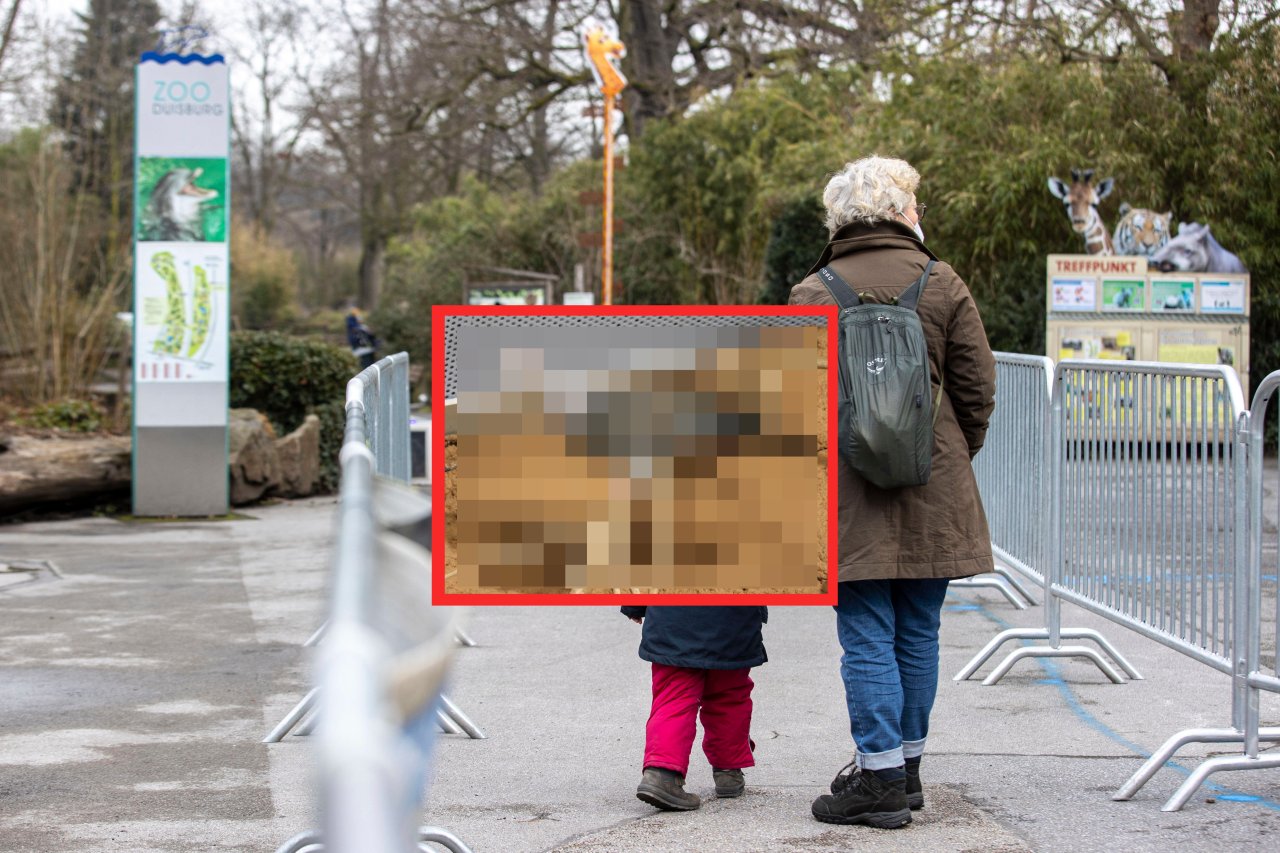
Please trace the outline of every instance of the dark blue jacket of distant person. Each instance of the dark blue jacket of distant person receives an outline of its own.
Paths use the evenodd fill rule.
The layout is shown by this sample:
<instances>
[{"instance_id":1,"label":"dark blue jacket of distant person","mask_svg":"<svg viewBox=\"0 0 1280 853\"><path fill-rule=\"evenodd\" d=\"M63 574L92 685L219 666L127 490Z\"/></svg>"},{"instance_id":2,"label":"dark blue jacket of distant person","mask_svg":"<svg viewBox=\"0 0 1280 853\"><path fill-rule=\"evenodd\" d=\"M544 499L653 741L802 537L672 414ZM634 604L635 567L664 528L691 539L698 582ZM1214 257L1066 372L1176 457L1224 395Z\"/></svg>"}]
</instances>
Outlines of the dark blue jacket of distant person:
<instances>
[{"instance_id":1,"label":"dark blue jacket of distant person","mask_svg":"<svg viewBox=\"0 0 1280 853\"><path fill-rule=\"evenodd\" d=\"M362 369L371 366L376 360L378 341L370 329L363 321L357 309L352 309L346 317L346 325L348 342L352 352L359 362Z\"/></svg>"},{"instance_id":2,"label":"dark blue jacket of distant person","mask_svg":"<svg viewBox=\"0 0 1280 853\"><path fill-rule=\"evenodd\" d=\"M741 669L755 667L767 661L761 628L768 618L767 606L623 606L620 611L629 618L643 618L643 625L639 656L644 660L669 666L699 669Z\"/></svg>"}]
</instances>

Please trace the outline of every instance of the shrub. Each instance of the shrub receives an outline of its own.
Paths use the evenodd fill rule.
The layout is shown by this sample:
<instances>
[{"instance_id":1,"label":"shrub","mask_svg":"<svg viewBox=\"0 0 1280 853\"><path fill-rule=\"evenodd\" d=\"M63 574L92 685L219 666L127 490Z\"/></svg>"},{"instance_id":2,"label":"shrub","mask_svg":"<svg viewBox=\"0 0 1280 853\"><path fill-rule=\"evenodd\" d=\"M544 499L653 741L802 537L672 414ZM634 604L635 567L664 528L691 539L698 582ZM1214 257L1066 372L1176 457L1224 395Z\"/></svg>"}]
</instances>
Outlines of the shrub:
<instances>
[{"instance_id":1,"label":"shrub","mask_svg":"<svg viewBox=\"0 0 1280 853\"><path fill-rule=\"evenodd\" d=\"M787 304L791 288L802 280L809 269L820 256L828 238L827 230L824 222L825 212L819 199L812 197L803 197L788 204L774 221L765 252L765 284L760 299L761 304L780 305Z\"/></svg>"},{"instance_id":2,"label":"shrub","mask_svg":"<svg viewBox=\"0 0 1280 853\"><path fill-rule=\"evenodd\" d=\"M88 433L100 431L104 425L104 413L95 403L83 400L68 399L44 404L36 407L25 417L19 419L21 423L33 427Z\"/></svg>"},{"instance_id":3,"label":"shrub","mask_svg":"<svg viewBox=\"0 0 1280 853\"><path fill-rule=\"evenodd\" d=\"M321 420L320 445L322 488L334 490L338 482L338 456L342 443L345 385L359 370L350 352L341 347L273 332L235 332L230 336L231 406L254 408L266 415L279 434L283 435L300 426L307 414L315 413Z\"/></svg>"}]
</instances>

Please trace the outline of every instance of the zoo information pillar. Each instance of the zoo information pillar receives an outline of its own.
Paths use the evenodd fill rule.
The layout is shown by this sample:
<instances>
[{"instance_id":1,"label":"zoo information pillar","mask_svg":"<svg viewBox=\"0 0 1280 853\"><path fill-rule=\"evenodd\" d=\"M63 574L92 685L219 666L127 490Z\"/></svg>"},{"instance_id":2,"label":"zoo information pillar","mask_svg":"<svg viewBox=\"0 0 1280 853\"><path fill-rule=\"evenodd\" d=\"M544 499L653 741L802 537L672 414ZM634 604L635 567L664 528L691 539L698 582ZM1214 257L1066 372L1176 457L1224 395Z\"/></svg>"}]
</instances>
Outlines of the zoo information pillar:
<instances>
[{"instance_id":1,"label":"zoo information pillar","mask_svg":"<svg viewBox=\"0 0 1280 853\"><path fill-rule=\"evenodd\" d=\"M136 69L136 97L133 354L133 513L140 516L205 516L226 514L229 506L228 456L229 190L229 72L223 56L144 53Z\"/></svg>"}]
</instances>

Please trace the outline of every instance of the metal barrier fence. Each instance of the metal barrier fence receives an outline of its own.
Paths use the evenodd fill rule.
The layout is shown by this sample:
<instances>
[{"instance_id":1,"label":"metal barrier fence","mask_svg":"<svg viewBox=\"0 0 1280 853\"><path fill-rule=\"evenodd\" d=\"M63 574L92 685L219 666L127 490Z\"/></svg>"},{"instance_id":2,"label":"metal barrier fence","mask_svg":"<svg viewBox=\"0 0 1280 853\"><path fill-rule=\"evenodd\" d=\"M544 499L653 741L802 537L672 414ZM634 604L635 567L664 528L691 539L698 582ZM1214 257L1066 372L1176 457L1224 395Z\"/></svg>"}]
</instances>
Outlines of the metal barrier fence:
<instances>
[{"instance_id":1,"label":"metal barrier fence","mask_svg":"<svg viewBox=\"0 0 1280 853\"><path fill-rule=\"evenodd\" d=\"M348 383L346 404L348 412L355 403L361 408L366 425L365 431L368 444L374 455L377 474L405 482L409 481L411 474L411 455L409 429L410 407L409 364L408 354L403 352L382 359L360 373Z\"/></svg>"},{"instance_id":2,"label":"metal barrier fence","mask_svg":"<svg viewBox=\"0 0 1280 853\"><path fill-rule=\"evenodd\" d=\"M1063 646L1062 639L1092 639L1132 678L1141 677L1098 632L1061 627L1061 603L1067 600L1233 677L1233 728L1195 729L1173 735L1113 797L1128 800L1185 744L1196 742L1242 742L1245 755L1206 760L1164 805L1167 812L1181 808L1210 774L1219 770L1280 766L1280 757L1259 758L1257 742L1280 740L1280 729L1259 726L1257 690L1280 691L1280 672L1263 672L1261 662L1262 624L1258 602L1262 593L1262 432L1267 402L1280 383L1280 373L1266 379L1251 411L1246 410L1236 374L1229 368L1125 362L1064 361L1055 370L1047 443L1049 504L1039 522L1029 515L1007 521L1000 496L992 513L993 539L1017 533L1024 554L1045 554L1045 629L1001 631L955 678L968 679L1009 640L1045 639L1048 646L1025 646L1012 652L982 683L996 684L1020 659L1031 657L1083 657L1093 661L1114 683L1124 678L1092 648ZM1008 465L999 451L987 465L998 475ZM997 475L988 481L1014 491L1018 484ZM1033 434L1037 415L1028 412L1022 429Z\"/></svg>"},{"instance_id":3,"label":"metal barrier fence","mask_svg":"<svg viewBox=\"0 0 1280 853\"><path fill-rule=\"evenodd\" d=\"M998 352L996 356L996 403L982 452L972 462L988 520L999 583L953 581L952 587L1011 585L1026 602L1036 603L1013 570L1044 587L1043 567L1047 558L1047 540L1042 531L1048 511L1048 459L1045 439L1050 425L1054 362L1044 357ZM1022 601L1002 589L1006 597L1021 609L1026 609Z\"/></svg>"},{"instance_id":4,"label":"metal barrier fence","mask_svg":"<svg viewBox=\"0 0 1280 853\"><path fill-rule=\"evenodd\" d=\"M454 719L466 719L442 694L445 673L460 632L454 609L431 606L429 498L406 485L374 474L384 472L400 480L408 480L408 357L401 352L367 369L348 383L330 618L308 643L323 635L316 687L304 702L320 697L321 724L317 731L324 831L299 834L280 847L278 853L327 850L336 853L403 853L409 850L431 851L430 842L459 853L470 853L464 843L444 829L415 826L436 723L455 731ZM404 418L396 420L402 402Z\"/></svg>"},{"instance_id":5,"label":"metal barrier fence","mask_svg":"<svg viewBox=\"0 0 1280 853\"><path fill-rule=\"evenodd\" d=\"M410 387L408 354L403 352L385 358L362 371L349 382L346 389L346 409L349 431L344 437L344 448L353 435L351 425L353 413L360 415L360 441L371 453L376 474L402 482L409 482L412 467L409 428ZM312 734L318 719L319 687L313 687L276 725L263 739L263 743L278 743L291 733L303 736ZM473 739L484 739L485 735L473 721L445 695L436 713L438 726L450 734L466 734ZM327 629L327 623L321 625L303 646L316 646ZM457 641L465 646L474 646L475 642L458 628ZM430 525L424 521L421 528L429 535Z\"/></svg>"},{"instance_id":6,"label":"metal barrier fence","mask_svg":"<svg viewBox=\"0 0 1280 853\"><path fill-rule=\"evenodd\" d=\"M1280 727L1262 727L1259 712L1260 690L1280 694L1280 672L1276 658L1276 626L1280 616L1280 596L1276 589L1276 569L1280 567L1275 548L1275 531L1267 532L1264 520L1265 430L1270 400L1280 386L1280 372L1269 375L1257 389L1250 410L1241 417L1237 430L1237 452L1246 459L1238 468L1242 471L1237 506L1247 506L1247 515L1238 518L1238 563L1231 582L1230 639L1225 650L1230 665L1223 670L1232 677L1232 724L1230 728L1197 728L1181 731L1170 737L1112 797L1118 800L1130 800L1181 747L1191 743L1242 743L1242 754L1208 758L1197 767L1164 805L1163 811L1176 811L1185 805L1212 773L1228 770L1244 770L1280 767L1280 756L1259 756L1259 742L1280 742ZM1269 632L1264 632L1261 605L1268 591L1274 608ZM1262 663L1264 633L1272 654L1270 670ZM1271 570L1264 585L1264 568ZM1269 539L1269 547L1264 548L1264 539Z\"/></svg>"}]
</instances>

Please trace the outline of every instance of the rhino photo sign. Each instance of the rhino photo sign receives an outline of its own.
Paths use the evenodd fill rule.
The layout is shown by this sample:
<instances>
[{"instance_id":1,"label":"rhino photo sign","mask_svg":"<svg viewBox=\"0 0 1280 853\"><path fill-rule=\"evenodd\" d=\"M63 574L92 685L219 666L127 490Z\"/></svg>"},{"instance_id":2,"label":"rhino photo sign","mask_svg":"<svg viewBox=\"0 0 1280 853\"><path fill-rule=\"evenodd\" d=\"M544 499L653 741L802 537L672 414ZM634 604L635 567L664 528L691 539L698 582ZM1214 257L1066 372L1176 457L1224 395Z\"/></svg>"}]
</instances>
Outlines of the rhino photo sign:
<instances>
[{"instance_id":1,"label":"rhino photo sign","mask_svg":"<svg viewBox=\"0 0 1280 853\"><path fill-rule=\"evenodd\" d=\"M229 147L230 113L228 67L222 56L143 53L136 70L133 435L133 513L140 516L204 516L225 514L228 509L227 441L229 286Z\"/></svg>"}]
</instances>

